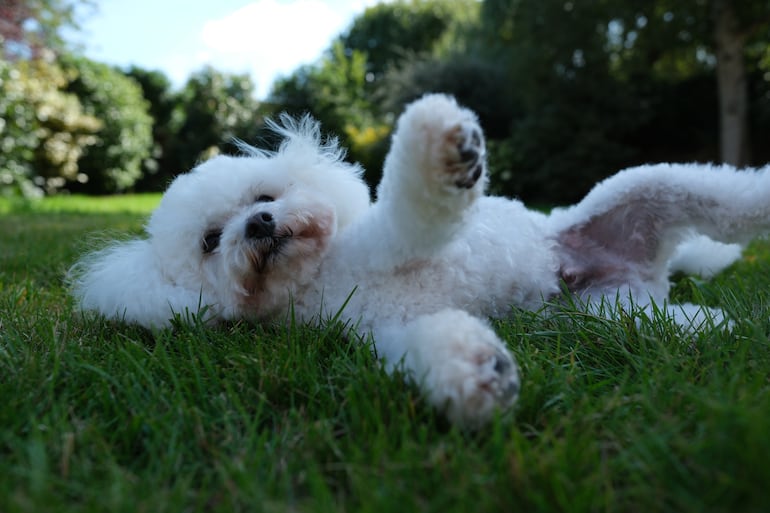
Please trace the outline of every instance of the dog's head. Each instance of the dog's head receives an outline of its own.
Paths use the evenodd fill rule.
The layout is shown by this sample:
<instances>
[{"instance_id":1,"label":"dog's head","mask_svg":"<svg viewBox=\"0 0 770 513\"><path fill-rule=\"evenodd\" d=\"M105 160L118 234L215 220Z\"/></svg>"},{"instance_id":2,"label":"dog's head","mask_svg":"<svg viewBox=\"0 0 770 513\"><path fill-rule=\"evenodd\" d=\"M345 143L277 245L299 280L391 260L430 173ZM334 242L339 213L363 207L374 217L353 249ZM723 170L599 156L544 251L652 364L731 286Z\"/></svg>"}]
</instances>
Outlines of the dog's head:
<instances>
[{"instance_id":1,"label":"dog's head","mask_svg":"<svg viewBox=\"0 0 770 513\"><path fill-rule=\"evenodd\" d=\"M311 278L336 231L344 227L369 205L369 192L362 180L360 167L342 162L344 153L333 140L322 141L318 124L308 117L296 122L283 117L283 125L271 125L284 139L278 151L268 152L243 145L244 156L218 156L177 177L168 188L146 227L148 239L114 246L87 258L77 265L75 293L83 307L145 325L163 325L173 311L196 310L206 305L216 317L267 317L288 306L293 290Z\"/></svg>"}]
</instances>

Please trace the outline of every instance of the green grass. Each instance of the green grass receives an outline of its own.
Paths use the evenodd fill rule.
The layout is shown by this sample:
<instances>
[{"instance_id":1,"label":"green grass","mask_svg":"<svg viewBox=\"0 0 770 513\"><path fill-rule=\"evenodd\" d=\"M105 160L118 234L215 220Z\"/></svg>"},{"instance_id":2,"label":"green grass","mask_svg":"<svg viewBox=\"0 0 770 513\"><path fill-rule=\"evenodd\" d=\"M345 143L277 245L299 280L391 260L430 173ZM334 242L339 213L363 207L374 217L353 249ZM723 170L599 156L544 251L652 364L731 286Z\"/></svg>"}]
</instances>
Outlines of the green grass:
<instances>
[{"instance_id":1,"label":"green grass","mask_svg":"<svg viewBox=\"0 0 770 513\"><path fill-rule=\"evenodd\" d=\"M733 333L717 331L689 337L664 320L603 320L574 313L536 314L515 311L496 326L519 360L524 382L517 408L477 433L458 432L430 410L415 388L383 373L366 348L343 337L344 327L261 326L233 323L215 328L195 325L154 332L79 315L61 285L64 272L86 246L92 232L137 233L158 197L109 199L58 198L27 205L0 203L0 509L3 513L66 511L152 512L207 511L447 511L470 512L547 511L687 512L768 511L770 485L770 243L754 243L745 259L709 283L683 278L675 286L675 297L726 307L738 319Z\"/></svg>"}]
</instances>

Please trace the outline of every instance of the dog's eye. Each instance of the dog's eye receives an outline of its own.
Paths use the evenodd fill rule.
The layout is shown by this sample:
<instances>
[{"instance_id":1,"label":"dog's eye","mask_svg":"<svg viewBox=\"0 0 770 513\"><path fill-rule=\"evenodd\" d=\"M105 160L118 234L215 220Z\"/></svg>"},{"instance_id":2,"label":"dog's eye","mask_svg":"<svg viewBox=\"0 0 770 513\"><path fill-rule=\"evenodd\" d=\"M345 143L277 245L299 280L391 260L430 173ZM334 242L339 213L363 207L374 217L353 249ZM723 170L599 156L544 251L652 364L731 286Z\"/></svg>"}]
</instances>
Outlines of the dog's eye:
<instances>
[{"instance_id":1,"label":"dog's eye","mask_svg":"<svg viewBox=\"0 0 770 513\"><path fill-rule=\"evenodd\" d=\"M261 195L257 197L256 202L271 202L275 201L275 197L268 195Z\"/></svg>"},{"instance_id":2,"label":"dog's eye","mask_svg":"<svg viewBox=\"0 0 770 513\"><path fill-rule=\"evenodd\" d=\"M205 233L202 243L202 249L203 253L210 253L216 249L219 246L221 234L221 230L212 230Z\"/></svg>"}]
</instances>

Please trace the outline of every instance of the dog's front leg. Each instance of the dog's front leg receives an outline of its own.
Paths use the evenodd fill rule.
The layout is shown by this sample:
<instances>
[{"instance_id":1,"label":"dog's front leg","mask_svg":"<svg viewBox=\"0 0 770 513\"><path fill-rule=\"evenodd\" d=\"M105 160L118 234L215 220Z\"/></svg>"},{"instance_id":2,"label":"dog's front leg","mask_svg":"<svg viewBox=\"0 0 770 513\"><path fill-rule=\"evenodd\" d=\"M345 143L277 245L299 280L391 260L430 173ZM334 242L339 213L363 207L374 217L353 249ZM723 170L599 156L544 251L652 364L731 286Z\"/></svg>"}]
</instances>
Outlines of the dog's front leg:
<instances>
[{"instance_id":1,"label":"dog's front leg","mask_svg":"<svg viewBox=\"0 0 770 513\"><path fill-rule=\"evenodd\" d=\"M485 157L486 153L483 133L474 113L457 105L453 98L443 95L428 95L409 105L398 121L390 152L386 158L383 177L378 189L378 198L375 207L385 221L381 224L392 227L398 240L406 247L418 250L423 249L430 250L449 241L462 225L468 208L483 194L487 178Z\"/></svg>"},{"instance_id":2,"label":"dog's front leg","mask_svg":"<svg viewBox=\"0 0 770 513\"><path fill-rule=\"evenodd\" d=\"M412 380L419 385L430 404L444 414L453 423L466 428L476 428L489 421L496 411L507 409L515 402L520 386L518 370L514 359L504 344L487 323L460 310L447 309L439 312L420 316L404 325L390 325L375 329L375 341L378 356L385 360L388 370L403 369Z\"/></svg>"}]
</instances>

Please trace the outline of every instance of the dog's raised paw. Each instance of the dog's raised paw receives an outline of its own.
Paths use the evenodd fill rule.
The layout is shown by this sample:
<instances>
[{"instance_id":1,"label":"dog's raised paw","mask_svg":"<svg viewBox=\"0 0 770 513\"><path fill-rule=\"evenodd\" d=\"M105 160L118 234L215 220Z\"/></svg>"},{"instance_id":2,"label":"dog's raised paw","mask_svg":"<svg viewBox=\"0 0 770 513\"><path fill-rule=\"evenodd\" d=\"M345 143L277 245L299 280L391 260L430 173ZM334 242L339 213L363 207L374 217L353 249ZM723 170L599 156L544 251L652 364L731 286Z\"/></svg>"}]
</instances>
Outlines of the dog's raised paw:
<instances>
[{"instance_id":1,"label":"dog's raised paw","mask_svg":"<svg viewBox=\"0 0 770 513\"><path fill-rule=\"evenodd\" d=\"M463 189L470 189L476 184L485 172L485 149L483 133L477 123L469 121L465 121L457 124L445 131L443 140L444 150L444 168L452 183L457 187Z\"/></svg>"}]
</instances>

